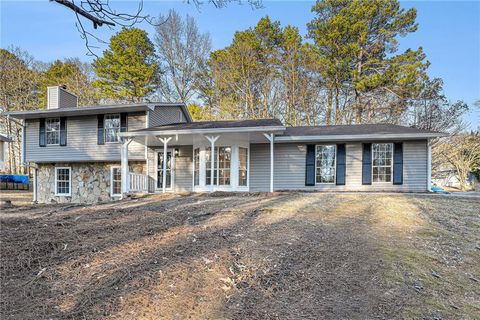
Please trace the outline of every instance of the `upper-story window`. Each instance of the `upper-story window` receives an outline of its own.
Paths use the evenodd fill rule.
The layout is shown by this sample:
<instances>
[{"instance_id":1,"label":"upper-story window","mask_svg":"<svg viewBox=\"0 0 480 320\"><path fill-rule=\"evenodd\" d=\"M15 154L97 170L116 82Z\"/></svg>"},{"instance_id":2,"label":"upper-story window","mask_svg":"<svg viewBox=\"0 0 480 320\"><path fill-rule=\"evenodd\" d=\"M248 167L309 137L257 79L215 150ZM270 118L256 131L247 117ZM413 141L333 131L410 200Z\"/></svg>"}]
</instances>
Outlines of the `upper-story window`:
<instances>
[{"instance_id":1,"label":"upper-story window","mask_svg":"<svg viewBox=\"0 0 480 320\"><path fill-rule=\"evenodd\" d=\"M105 142L108 143L118 142L119 141L118 136L119 131L120 133L121 123L120 114L108 114L106 115L105 116L104 124L105 132Z\"/></svg>"},{"instance_id":2,"label":"upper-story window","mask_svg":"<svg viewBox=\"0 0 480 320\"><path fill-rule=\"evenodd\" d=\"M372 182L392 182L392 165L393 147L393 143L373 143L372 146Z\"/></svg>"},{"instance_id":3,"label":"upper-story window","mask_svg":"<svg viewBox=\"0 0 480 320\"><path fill-rule=\"evenodd\" d=\"M45 124L46 142L47 145L59 145L60 143L60 119L58 118L50 118L45 120Z\"/></svg>"}]
</instances>

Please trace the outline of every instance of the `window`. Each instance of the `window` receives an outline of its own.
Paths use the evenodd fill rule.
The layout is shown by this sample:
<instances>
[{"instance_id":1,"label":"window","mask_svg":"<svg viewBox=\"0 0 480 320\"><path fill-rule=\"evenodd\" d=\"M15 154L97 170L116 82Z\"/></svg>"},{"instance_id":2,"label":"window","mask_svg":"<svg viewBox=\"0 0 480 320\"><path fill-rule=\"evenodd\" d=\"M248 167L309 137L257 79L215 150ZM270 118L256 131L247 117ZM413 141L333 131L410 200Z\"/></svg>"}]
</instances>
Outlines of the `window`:
<instances>
[{"instance_id":1,"label":"window","mask_svg":"<svg viewBox=\"0 0 480 320\"><path fill-rule=\"evenodd\" d=\"M375 144L372 144L372 182L391 182L392 178L392 164L393 148L393 144L389 143L379 143Z\"/></svg>"},{"instance_id":2,"label":"window","mask_svg":"<svg viewBox=\"0 0 480 320\"><path fill-rule=\"evenodd\" d=\"M117 195L121 195L121 168L119 167L112 167L111 170L111 195L113 196Z\"/></svg>"},{"instance_id":3,"label":"window","mask_svg":"<svg viewBox=\"0 0 480 320\"><path fill-rule=\"evenodd\" d=\"M336 149L336 145L316 145L316 183L335 183L335 179Z\"/></svg>"},{"instance_id":4,"label":"window","mask_svg":"<svg viewBox=\"0 0 480 320\"><path fill-rule=\"evenodd\" d=\"M56 195L66 196L70 196L71 194L71 168L69 167L57 167L55 169Z\"/></svg>"},{"instance_id":5,"label":"window","mask_svg":"<svg viewBox=\"0 0 480 320\"><path fill-rule=\"evenodd\" d=\"M200 155L199 148L195 148L197 149L194 149L194 184L195 186L199 185L200 161Z\"/></svg>"},{"instance_id":6,"label":"window","mask_svg":"<svg viewBox=\"0 0 480 320\"><path fill-rule=\"evenodd\" d=\"M231 156L231 147L216 147L214 166L214 178L213 185L230 185ZM206 148L206 185L211 185L211 148Z\"/></svg>"},{"instance_id":7,"label":"window","mask_svg":"<svg viewBox=\"0 0 480 320\"><path fill-rule=\"evenodd\" d=\"M211 178L211 149L210 147L206 149L205 156L206 177L206 185L212 185ZM214 182L213 184L216 185L217 183L217 168L218 160L217 162L218 156L218 148L216 148L217 151L215 155L214 168Z\"/></svg>"},{"instance_id":8,"label":"window","mask_svg":"<svg viewBox=\"0 0 480 320\"><path fill-rule=\"evenodd\" d=\"M117 135L120 131L121 122L119 114L109 114L105 115L104 125L105 131L105 142L108 143L114 143L119 141Z\"/></svg>"},{"instance_id":9,"label":"window","mask_svg":"<svg viewBox=\"0 0 480 320\"><path fill-rule=\"evenodd\" d=\"M46 133L46 144L49 145L59 145L60 141L60 119L58 118L49 118L51 119L46 119L45 123Z\"/></svg>"},{"instance_id":10,"label":"window","mask_svg":"<svg viewBox=\"0 0 480 320\"><path fill-rule=\"evenodd\" d=\"M219 147L218 150L218 173L219 179L218 184L221 185L230 185L230 178L231 156L231 147Z\"/></svg>"},{"instance_id":11,"label":"window","mask_svg":"<svg viewBox=\"0 0 480 320\"><path fill-rule=\"evenodd\" d=\"M247 148L239 147L239 164L238 162L239 176L238 185L241 186L247 186L247 175L248 155L248 150Z\"/></svg>"}]
</instances>

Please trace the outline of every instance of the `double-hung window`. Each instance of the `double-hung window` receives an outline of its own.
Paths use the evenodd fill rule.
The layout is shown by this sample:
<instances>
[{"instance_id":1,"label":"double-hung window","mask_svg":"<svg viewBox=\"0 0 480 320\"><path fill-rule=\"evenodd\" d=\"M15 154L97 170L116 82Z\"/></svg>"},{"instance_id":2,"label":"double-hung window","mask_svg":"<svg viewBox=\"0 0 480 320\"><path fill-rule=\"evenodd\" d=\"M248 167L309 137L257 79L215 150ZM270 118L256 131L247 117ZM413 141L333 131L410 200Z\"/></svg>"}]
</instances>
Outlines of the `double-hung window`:
<instances>
[{"instance_id":1,"label":"double-hung window","mask_svg":"<svg viewBox=\"0 0 480 320\"><path fill-rule=\"evenodd\" d=\"M59 145L60 143L60 119L58 118L49 118L45 120L45 124L46 144L49 145Z\"/></svg>"},{"instance_id":2,"label":"double-hung window","mask_svg":"<svg viewBox=\"0 0 480 320\"><path fill-rule=\"evenodd\" d=\"M205 156L205 163L206 171L205 169L206 175L206 185L210 185L212 184L211 177L211 165L212 161L211 156L212 152L210 147L206 149ZM217 183L217 168L218 162L217 164L218 154L218 148L216 148L215 158L214 161L214 179L213 184L216 185Z\"/></svg>"},{"instance_id":3,"label":"double-hung window","mask_svg":"<svg viewBox=\"0 0 480 320\"><path fill-rule=\"evenodd\" d=\"M105 132L105 142L108 143L114 143L119 141L118 138L118 134L120 131L121 126L121 122L120 115L118 114L108 114L106 115L105 116L104 124Z\"/></svg>"},{"instance_id":4,"label":"double-hung window","mask_svg":"<svg viewBox=\"0 0 480 320\"><path fill-rule=\"evenodd\" d=\"M200 176L199 178L200 172L200 150L199 148L195 148L194 151L194 184L195 186L199 185L199 184Z\"/></svg>"},{"instance_id":5,"label":"double-hung window","mask_svg":"<svg viewBox=\"0 0 480 320\"><path fill-rule=\"evenodd\" d=\"M248 168L248 150L247 148L239 147L238 171L239 176L238 179L238 185L241 186L247 186Z\"/></svg>"},{"instance_id":6,"label":"double-hung window","mask_svg":"<svg viewBox=\"0 0 480 320\"><path fill-rule=\"evenodd\" d=\"M231 158L231 152L232 148L228 146L228 147L215 147L214 172L214 178L213 185L230 185ZM212 185L211 176L211 148L207 148L206 151L205 163L206 181L206 185Z\"/></svg>"},{"instance_id":7,"label":"double-hung window","mask_svg":"<svg viewBox=\"0 0 480 320\"><path fill-rule=\"evenodd\" d=\"M69 167L56 167L55 170L55 181L56 195L61 196L70 196L71 194L71 168Z\"/></svg>"},{"instance_id":8,"label":"double-hung window","mask_svg":"<svg viewBox=\"0 0 480 320\"><path fill-rule=\"evenodd\" d=\"M121 195L121 167L117 166L115 166L111 168L111 196L116 196Z\"/></svg>"},{"instance_id":9,"label":"double-hung window","mask_svg":"<svg viewBox=\"0 0 480 320\"><path fill-rule=\"evenodd\" d=\"M336 165L336 145L316 145L316 183L335 183Z\"/></svg>"},{"instance_id":10,"label":"double-hung window","mask_svg":"<svg viewBox=\"0 0 480 320\"><path fill-rule=\"evenodd\" d=\"M372 182L392 182L392 165L393 147L393 143L373 143L372 146Z\"/></svg>"},{"instance_id":11,"label":"double-hung window","mask_svg":"<svg viewBox=\"0 0 480 320\"><path fill-rule=\"evenodd\" d=\"M230 185L230 179L231 157L231 147L219 147L218 150L218 167L219 185Z\"/></svg>"}]
</instances>

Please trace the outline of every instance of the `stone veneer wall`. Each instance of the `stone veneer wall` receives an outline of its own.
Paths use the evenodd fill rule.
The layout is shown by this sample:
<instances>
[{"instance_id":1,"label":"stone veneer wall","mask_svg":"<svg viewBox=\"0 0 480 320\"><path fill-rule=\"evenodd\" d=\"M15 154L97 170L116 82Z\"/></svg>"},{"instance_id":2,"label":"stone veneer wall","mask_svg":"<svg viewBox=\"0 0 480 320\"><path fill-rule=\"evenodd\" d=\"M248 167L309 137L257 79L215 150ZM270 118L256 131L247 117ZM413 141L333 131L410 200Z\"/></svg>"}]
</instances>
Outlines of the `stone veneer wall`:
<instances>
[{"instance_id":1,"label":"stone veneer wall","mask_svg":"<svg viewBox=\"0 0 480 320\"><path fill-rule=\"evenodd\" d=\"M120 166L120 163L110 162L106 163L102 162L97 163L67 163L45 164L38 164L37 187L37 199L39 203L93 203L112 200L110 193L111 166ZM55 196L55 167L71 167L71 196ZM129 162L130 171L136 173L145 174L146 170L146 162Z\"/></svg>"}]
</instances>

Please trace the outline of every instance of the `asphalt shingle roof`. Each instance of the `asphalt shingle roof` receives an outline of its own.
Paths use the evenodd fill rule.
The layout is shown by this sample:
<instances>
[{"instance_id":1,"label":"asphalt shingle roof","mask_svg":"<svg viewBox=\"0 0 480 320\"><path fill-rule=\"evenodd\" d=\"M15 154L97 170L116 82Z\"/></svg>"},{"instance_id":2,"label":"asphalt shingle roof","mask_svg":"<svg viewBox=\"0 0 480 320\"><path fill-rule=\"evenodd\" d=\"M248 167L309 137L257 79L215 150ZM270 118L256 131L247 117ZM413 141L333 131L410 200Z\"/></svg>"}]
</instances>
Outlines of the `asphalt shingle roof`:
<instances>
[{"instance_id":1,"label":"asphalt shingle roof","mask_svg":"<svg viewBox=\"0 0 480 320\"><path fill-rule=\"evenodd\" d=\"M255 119L253 120L233 120L211 121L202 121L187 123L183 123L171 124L153 127L145 129L137 130L135 131L156 131L179 130L208 129L233 128L258 127L283 126L280 120L276 119Z\"/></svg>"},{"instance_id":2,"label":"asphalt shingle roof","mask_svg":"<svg viewBox=\"0 0 480 320\"><path fill-rule=\"evenodd\" d=\"M319 126L309 126L287 127L282 136L317 136L340 135L351 135L374 134L407 134L438 133L438 132L390 124L358 124L354 125L341 125Z\"/></svg>"}]
</instances>

